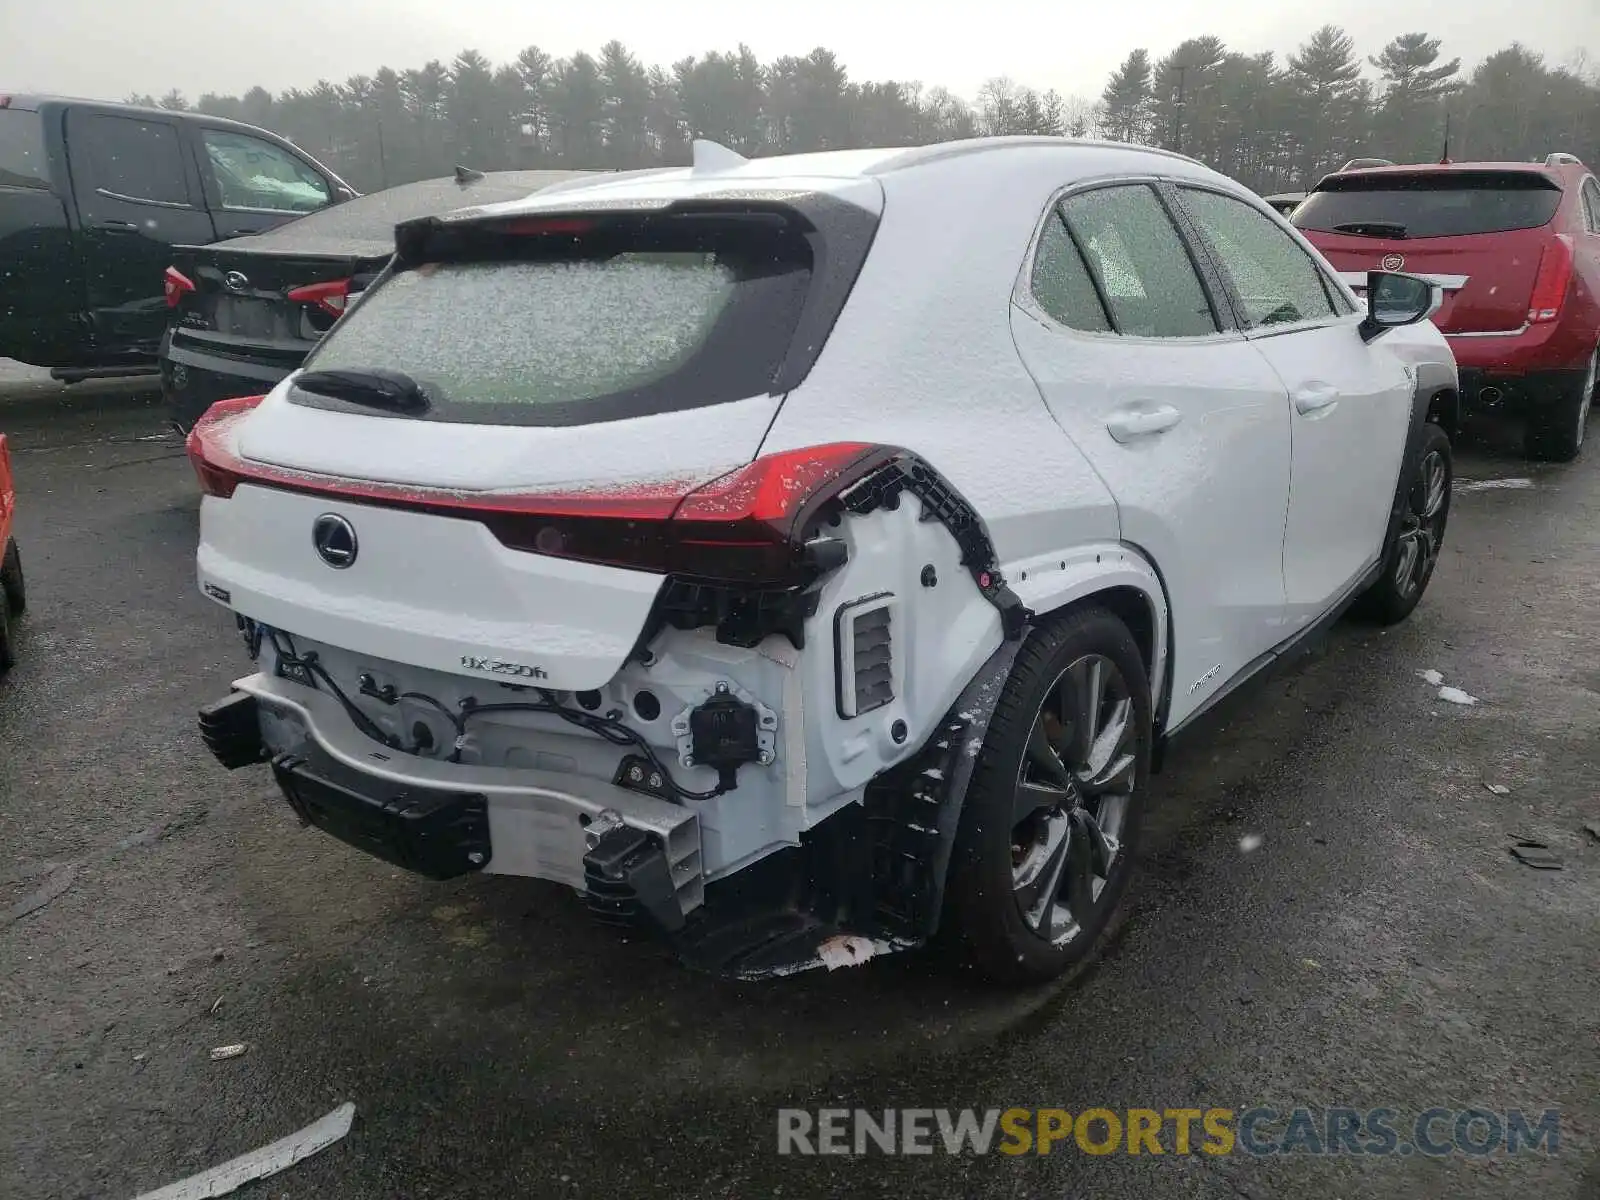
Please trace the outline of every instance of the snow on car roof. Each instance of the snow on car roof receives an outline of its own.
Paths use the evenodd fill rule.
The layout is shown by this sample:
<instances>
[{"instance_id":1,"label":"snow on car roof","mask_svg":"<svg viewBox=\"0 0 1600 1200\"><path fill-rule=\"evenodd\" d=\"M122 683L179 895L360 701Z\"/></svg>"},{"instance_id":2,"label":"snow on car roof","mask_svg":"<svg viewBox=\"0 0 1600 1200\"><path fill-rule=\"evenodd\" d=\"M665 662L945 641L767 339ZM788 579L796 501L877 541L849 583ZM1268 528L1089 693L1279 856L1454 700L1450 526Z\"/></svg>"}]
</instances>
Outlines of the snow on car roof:
<instances>
[{"instance_id":1,"label":"snow on car roof","mask_svg":"<svg viewBox=\"0 0 1600 1200\"><path fill-rule=\"evenodd\" d=\"M768 196L774 192L829 193L847 198L875 211L881 208L881 195L876 188L860 186L875 178L953 159L982 156L1003 163L1039 162L1039 152L1054 152L1048 169L1056 172L1061 185L1105 171L1127 171L1135 162L1151 172L1219 180L1223 178L1193 159L1168 151L1119 143L1044 137L1017 136L969 139L923 146L871 148L812 152L747 159L711 142L695 142L696 163L690 167L634 172L579 181L518 200L460 210L449 215L449 220L470 220L575 208L653 206L684 198L721 196L746 190ZM1071 164L1065 171L1056 154Z\"/></svg>"}]
</instances>

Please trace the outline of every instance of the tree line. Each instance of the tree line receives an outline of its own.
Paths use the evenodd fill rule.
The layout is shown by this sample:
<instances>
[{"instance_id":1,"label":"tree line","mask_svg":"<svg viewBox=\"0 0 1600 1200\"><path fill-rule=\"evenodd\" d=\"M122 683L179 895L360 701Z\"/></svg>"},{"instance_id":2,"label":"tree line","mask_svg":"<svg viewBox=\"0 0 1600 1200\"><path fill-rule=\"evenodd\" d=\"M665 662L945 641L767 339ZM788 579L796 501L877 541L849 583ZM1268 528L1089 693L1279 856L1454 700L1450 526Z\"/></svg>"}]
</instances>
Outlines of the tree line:
<instances>
[{"instance_id":1,"label":"tree line","mask_svg":"<svg viewBox=\"0 0 1600 1200\"><path fill-rule=\"evenodd\" d=\"M472 49L443 60L274 93L257 86L239 95L202 94L192 108L277 131L328 163L363 192L447 173L458 163L475 168L628 168L688 163L691 139L710 138L748 156L861 146L924 144L984 134L1035 134L1112 139L1154 145L1190 154L1262 192L1302 189L1353 156L1377 156L1402 161L1434 161L1448 148L1452 158L1527 161L1564 149L1600 167L1600 76L1581 53L1559 68L1517 43L1497 52L1467 71L1425 32L1404 33L1365 59L1342 28L1326 24L1281 62L1273 52L1242 54L1211 35L1187 39L1155 61L1146 49L1133 49L1096 97L1042 92L1002 76L988 81L970 102L941 87L901 81L853 82L834 53L824 48L763 64L747 46L647 67L619 41L560 59L533 45L499 66ZM176 89L162 97L132 96L134 102L187 110L191 103Z\"/></svg>"}]
</instances>

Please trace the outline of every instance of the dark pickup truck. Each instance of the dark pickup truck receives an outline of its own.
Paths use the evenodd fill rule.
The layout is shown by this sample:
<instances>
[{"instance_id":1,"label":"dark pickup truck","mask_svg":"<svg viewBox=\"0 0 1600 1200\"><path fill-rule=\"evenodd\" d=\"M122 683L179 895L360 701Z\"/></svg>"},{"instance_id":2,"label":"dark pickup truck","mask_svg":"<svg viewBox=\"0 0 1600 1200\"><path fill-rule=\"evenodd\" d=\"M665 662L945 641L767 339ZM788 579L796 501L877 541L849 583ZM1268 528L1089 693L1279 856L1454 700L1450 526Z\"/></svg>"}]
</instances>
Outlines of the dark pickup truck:
<instances>
[{"instance_id":1,"label":"dark pickup truck","mask_svg":"<svg viewBox=\"0 0 1600 1200\"><path fill-rule=\"evenodd\" d=\"M291 219L352 198L358 194L333 172L287 141L259 128L201 114L41 96L0 95L0 356L47 368L61 380L153 371L168 314L163 281L173 245L197 245L264 232Z\"/></svg>"}]
</instances>

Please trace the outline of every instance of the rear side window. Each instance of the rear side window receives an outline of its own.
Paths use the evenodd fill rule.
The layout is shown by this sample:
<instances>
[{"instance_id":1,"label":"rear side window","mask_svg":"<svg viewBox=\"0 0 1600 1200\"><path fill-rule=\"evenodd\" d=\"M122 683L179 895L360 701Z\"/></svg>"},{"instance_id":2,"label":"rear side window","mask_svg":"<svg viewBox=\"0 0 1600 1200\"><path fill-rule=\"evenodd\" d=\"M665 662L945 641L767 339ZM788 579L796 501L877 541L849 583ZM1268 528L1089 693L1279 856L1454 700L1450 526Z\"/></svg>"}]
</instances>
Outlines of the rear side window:
<instances>
[{"instance_id":1,"label":"rear side window","mask_svg":"<svg viewBox=\"0 0 1600 1200\"><path fill-rule=\"evenodd\" d=\"M1058 209L1053 208L1040 235L1031 278L1031 289L1035 300L1048 315L1067 327L1092 332L1110 332L1111 325L1091 277Z\"/></svg>"},{"instance_id":2,"label":"rear side window","mask_svg":"<svg viewBox=\"0 0 1600 1200\"><path fill-rule=\"evenodd\" d=\"M1234 198L1203 189L1183 188L1184 203L1197 227L1215 252L1218 268L1229 276L1242 306L1246 325L1254 329L1333 317L1335 310L1328 288L1315 262L1286 231L1263 214Z\"/></svg>"},{"instance_id":3,"label":"rear side window","mask_svg":"<svg viewBox=\"0 0 1600 1200\"><path fill-rule=\"evenodd\" d=\"M1300 229L1389 238L1422 238L1472 235L1536 228L1547 224L1556 214L1562 194L1558 186L1542 175L1531 171L1442 171L1412 174L1364 174L1348 179L1334 179L1317 188L1293 214L1293 223Z\"/></svg>"},{"instance_id":4,"label":"rear side window","mask_svg":"<svg viewBox=\"0 0 1600 1200\"><path fill-rule=\"evenodd\" d=\"M430 398L432 419L502 424L581 424L768 394L785 358L811 279L811 253L806 239L780 219L775 222L660 221L655 227L627 220L606 223L583 235L510 235L483 238L454 257L404 268L373 290L339 322L306 364L308 370L385 368L409 374ZM296 392L296 403L322 404L322 398Z\"/></svg>"},{"instance_id":5,"label":"rear side window","mask_svg":"<svg viewBox=\"0 0 1600 1200\"><path fill-rule=\"evenodd\" d=\"M1189 255L1164 206L1150 187L1141 184L1104 187L1067 198L1060 208L1084 255L1117 333L1151 337L1192 337L1215 333L1220 328Z\"/></svg>"},{"instance_id":6,"label":"rear side window","mask_svg":"<svg viewBox=\"0 0 1600 1200\"><path fill-rule=\"evenodd\" d=\"M48 170L46 166L42 121L38 113L19 110L0 109L0 186L31 188L48 188Z\"/></svg>"},{"instance_id":7,"label":"rear side window","mask_svg":"<svg viewBox=\"0 0 1600 1200\"><path fill-rule=\"evenodd\" d=\"M186 206L190 203L178 131L173 125L162 122L107 115L93 115L87 126L90 164L97 187L118 197Z\"/></svg>"}]
</instances>

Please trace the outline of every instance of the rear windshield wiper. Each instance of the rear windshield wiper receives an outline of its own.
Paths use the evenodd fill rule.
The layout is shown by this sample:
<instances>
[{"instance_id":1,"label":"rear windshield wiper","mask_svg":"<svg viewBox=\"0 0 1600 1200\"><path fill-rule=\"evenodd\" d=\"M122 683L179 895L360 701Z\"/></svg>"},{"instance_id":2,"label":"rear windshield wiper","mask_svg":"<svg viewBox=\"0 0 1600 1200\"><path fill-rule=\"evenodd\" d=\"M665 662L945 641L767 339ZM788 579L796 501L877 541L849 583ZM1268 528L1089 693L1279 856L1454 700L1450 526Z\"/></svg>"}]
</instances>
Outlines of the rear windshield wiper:
<instances>
[{"instance_id":1,"label":"rear windshield wiper","mask_svg":"<svg viewBox=\"0 0 1600 1200\"><path fill-rule=\"evenodd\" d=\"M302 391L355 404L410 414L419 414L429 409L430 401L419 382L402 372L380 369L330 369L309 371L296 378L293 386Z\"/></svg>"},{"instance_id":2,"label":"rear windshield wiper","mask_svg":"<svg viewBox=\"0 0 1600 1200\"><path fill-rule=\"evenodd\" d=\"M1333 231L1361 236L1403 239L1407 237L1407 228L1404 224L1381 221L1360 221L1333 225Z\"/></svg>"}]
</instances>

